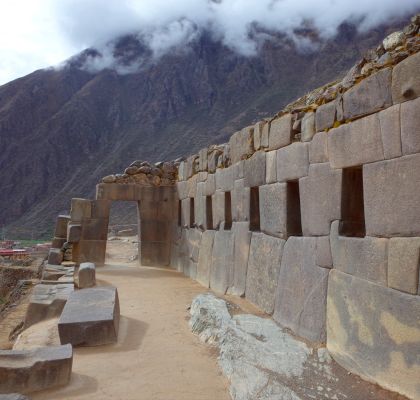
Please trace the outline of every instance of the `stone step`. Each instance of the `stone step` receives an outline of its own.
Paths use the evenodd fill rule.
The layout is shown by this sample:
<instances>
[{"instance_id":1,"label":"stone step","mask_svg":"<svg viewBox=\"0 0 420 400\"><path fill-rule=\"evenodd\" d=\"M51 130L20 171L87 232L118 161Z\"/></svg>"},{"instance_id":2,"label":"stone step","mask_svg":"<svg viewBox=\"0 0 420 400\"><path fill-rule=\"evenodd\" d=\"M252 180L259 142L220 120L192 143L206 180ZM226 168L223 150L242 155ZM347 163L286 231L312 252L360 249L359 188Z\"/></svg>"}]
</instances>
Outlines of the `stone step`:
<instances>
[{"instance_id":1,"label":"stone step","mask_svg":"<svg viewBox=\"0 0 420 400\"><path fill-rule=\"evenodd\" d=\"M40 284L35 286L27 311L25 319L25 329L41 321L60 316L66 302L71 293L74 291L74 284L58 284L54 285Z\"/></svg>"},{"instance_id":2,"label":"stone step","mask_svg":"<svg viewBox=\"0 0 420 400\"><path fill-rule=\"evenodd\" d=\"M63 310L58 326L61 345L69 343L75 346L93 346L117 342L120 313L117 288L110 286L102 286L104 287L89 288L73 292L70 296Z\"/></svg>"},{"instance_id":3,"label":"stone step","mask_svg":"<svg viewBox=\"0 0 420 400\"><path fill-rule=\"evenodd\" d=\"M21 351L11 350L0 350L0 393L28 393L58 386L66 385L70 379L72 367L73 353L71 344L62 346L45 347L32 350L25 350Z\"/></svg>"}]
</instances>

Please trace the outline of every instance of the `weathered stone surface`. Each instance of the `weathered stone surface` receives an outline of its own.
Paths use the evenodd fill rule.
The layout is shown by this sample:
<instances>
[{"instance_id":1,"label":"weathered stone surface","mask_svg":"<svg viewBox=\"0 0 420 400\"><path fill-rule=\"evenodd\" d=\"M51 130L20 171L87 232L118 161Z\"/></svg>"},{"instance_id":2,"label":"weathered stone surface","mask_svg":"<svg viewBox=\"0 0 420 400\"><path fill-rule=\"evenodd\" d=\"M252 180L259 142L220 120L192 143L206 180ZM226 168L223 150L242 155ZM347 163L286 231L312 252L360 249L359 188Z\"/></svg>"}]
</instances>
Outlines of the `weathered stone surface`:
<instances>
[{"instance_id":1,"label":"weathered stone surface","mask_svg":"<svg viewBox=\"0 0 420 400\"><path fill-rule=\"evenodd\" d=\"M188 196L188 192L189 190L187 181L180 181L176 183L178 198L181 200L186 199Z\"/></svg>"},{"instance_id":2,"label":"weathered stone surface","mask_svg":"<svg viewBox=\"0 0 420 400\"><path fill-rule=\"evenodd\" d=\"M420 236L420 204L419 199L420 177L420 155L416 154L395 159L366 165L363 168L366 235L371 236L383 236L387 237L398 236Z\"/></svg>"},{"instance_id":3,"label":"weathered stone surface","mask_svg":"<svg viewBox=\"0 0 420 400\"><path fill-rule=\"evenodd\" d=\"M232 192L232 217L233 221L249 221L250 215L250 188L245 186L245 179L241 179L234 182L234 188Z\"/></svg>"},{"instance_id":4,"label":"weathered stone surface","mask_svg":"<svg viewBox=\"0 0 420 400\"><path fill-rule=\"evenodd\" d=\"M384 152L382 142L379 118L377 114L360 119L331 130L328 134L328 146L330 161L333 168L342 168L361 165L384 159Z\"/></svg>"},{"instance_id":5,"label":"weathered stone surface","mask_svg":"<svg viewBox=\"0 0 420 400\"><path fill-rule=\"evenodd\" d=\"M275 183L277 180L277 152L275 151L271 151L266 153L266 176L265 180L267 184L271 183Z\"/></svg>"},{"instance_id":6,"label":"weathered stone surface","mask_svg":"<svg viewBox=\"0 0 420 400\"><path fill-rule=\"evenodd\" d=\"M217 230L220 226L223 221L224 223L225 217L225 193L217 189L215 193L212 197L213 213L213 228Z\"/></svg>"},{"instance_id":7,"label":"weathered stone surface","mask_svg":"<svg viewBox=\"0 0 420 400\"><path fill-rule=\"evenodd\" d=\"M61 343L65 344L69 343L75 346L93 346L116 342L118 333L120 313L117 289L111 286L103 286L76 291L71 294L65 306L58 324L59 335Z\"/></svg>"},{"instance_id":8,"label":"weathered stone surface","mask_svg":"<svg viewBox=\"0 0 420 400\"><path fill-rule=\"evenodd\" d=\"M242 160L232 166L233 168L233 178L234 180L243 179L244 177L244 170L245 160Z\"/></svg>"},{"instance_id":9,"label":"weathered stone surface","mask_svg":"<svg viewBox=\"0 0 420 400\"><path fill-rule=\"evenodd\" d=\"M198 183L203 182L205 182L206 181L208 176L208 172L206 171L200 171L198 174L197 181Z\"/></svg>"},{"instance_id":10,"label":"weathered stone surface","mask_svg":"<svg viewBox=\"0 0 420 400\"><path fill-rule=\"evenodd\" d=\"M188 197L195 197L198 178L197 174L188 179Z\"/></svg>"},{"instance_id":11,"label":"weathered stone surface","mask_svg":"<svg viewBox=\"0 0 420 400\"><path fill-rule=\"evenodd\" d=\"M82 226L79 224L68 223L67 236L67 241L70 243L76 243L80 241L82 232Z\"/></svg>"},{"instance_id":12,"label":"weathered stone surface","mask_svg":"<svg viewBox=\"0 0 420 400\"><path fill-rule=\"evenodd\" d=\"M229 281L233 267L234 255L234 236L232 231L218 231L215 233L212 256L212 262L210 278L210 286L216 293L225 294L231 283Z\"/></svg>"},{"instance_id":13,"label":"weathered stone surface","mask_svg":"<svg viewBox=\"0 0 420 400\"><path fill-rule=\"evenodd\" d=\"M382 111L378 115L379 117L381 134L385 159L390 159L402 156L401 141L400 107L399 103Z\"/></svg>"},{"instance_id":14,"label":"weathered stone surface","mask_svg":"<svg viewBox=\"0 0 420 400\"><path fill-rule=\"evenodd\" d=\"M253 141L254 127L246 127L240 131L235 133L231 136L229 141L230 151L230 156L232 164L234 164L239 161L245 159L253 153Z\"/></svg>"},{"instance_id":15,"label":"weathered stone surface","mask_svg":"<svg viewBox=\"0 0 420 400\"><path fill-rule=\"evenodd\" d=\"M54 236L58 238L66 238L67 236L67 227L70 220L70 217L66 215L59 215L56 220L56 224L55 229Z\"/></svg>"},{"instance_id":16,"label":"weathered stone surface","mask_svg":"<svg viewBox=\"0 0 420 400\"><path fill-rule=\"evenodd\" d=\"M315 114L315 118L316 132L320 132L333 127L334 123L336 119L336 101L331 102L327 103L318 107Z\"/></svg>"},{"instance_id":17,"label":"weathered stone surface","mask_svg":"<svg viewBox=\"0 0 420 400\"><path fill-rule=\"evenodd\" d=\"M259 191L259 201L260 223L261 231L270 235L282 238L287 238L287 184L283 183L275 183L268 185L260 186Z\"/></svg>"},{"instance_id":18,"label":"weathered stone surface","mask_svg":"<svg viewBox=\"0 0 420 400\"><path fill-rule=\"evenodd\" d=\"M197 190L194 203L195 211L194 210L195 221L195 225L203 230L206 226L206 196L204 195L205 191L205 183L200 181L197 185Z\"/></svg>"},{"instance_id":19,"label":"weathered stone surface","mask_svg":"<svg viewBox=\"0 0 420 400\"><path fill-rule=\"evenodd\" d=\"M299 180L301 208L302 231L304 236L315 236L328 235L330 231L330 225L333 220L340 219L341 211L341 193L342 171L332 169L328 163L310 165L308 176Z\"/></svg>"},{"instance_id":20,"label":"weathered stone surface","mask_svg":"<svg viewBox=\"0 0 420 400\"><path fill-rule=\"evenodd\" d=\"M290 180L298 179L307 175L309 166L309 155L308 150L309 144L307 143L296 142L288 146L277 151L277 181L282 182Z\"/></svg>"},{"instance_id":21,"label":"weathered stone surface","mask_svg":"<svg viewBox=\"0 0 420 400\"><path fill-rule=\"evenodd\" d=\"M67 239L65 238L58 238L54 237L51 246L51 248L57 249L61 249L64 244L66 243Z\"/></svg>"},{"instance_id":22,"label":"weathered stone surface","mask_svg":"<svg viewBox=\"0 0 420 400\"><path fill-rule=\"evenodd\" d=\"M247 269L251 237L251 233L249 230L249 222L234 222L232 226L232 231L234 235L234 260L232 274L230 281L232 285L229 289L229 293L239 296L245 296Z\"/></svg>"},{"instance_id":23,"label":"weathered stone surface","mask_svg":"<svg viewBox=\"0 0 420 400\"><path fill-rule=\"evenodd\" d=\"M418 350L420 343L420 296L414 296L380 286L333 269L329 276L327 308L327 347L334 359L346 369L386 388L400 393L414 399L420 398L420 387L418 383L420 374L420 363Z\"/></svg>"},{"instance_id":24,"label":"weathered stone surface","mask_svg":"<svg viewBox=\"0 0 420 400\"><path fill-rule=\"evenodd\" d=\"M24 325L25 329L41 321L59 316L60 315L69 296L74 290L74 286L71 284L59 284L55 285L39 284L34 288L25 317Z\"/></svg>"},{"instance_id":25,"label":"weathered stone surface","mask_svg":"<svg viewBox=\"0 0 420 400\"><path fill-rule=\"evenodd\" d=\"M187 174L187 165L186 161L182 161L179 166L178 169L178 179L181 181L185 181L188 179Z\"/></svg>"},{"instance_id":26,"label":"weathered stone surface","mask_svg":"<svg viewBox=\"0 0 420 400\"><path fill-rule=\"evenodd\" d=\"M207 230L203 232L199 250L199 254L197 268L196 280L202 285L208 288L210 287L210 279L212 259L213 244L214 240L215 232L214 230Z\"/></svg>"},{"instance_id":27,"label":"weathered stone surface","mask_svg":"<svg viewBox=\"0 0 420 400\"><path fill-rule=\"evenodd\" d=\"M186 232L187 243L188 247L188 255L190 259L197 263L198 262L200 246L202 236L202 232L200 230L196 229L188 229Z\"/></svg>"},{"instance_id":28,"label":"weathered stone surface","mask_svg":"<svg viewBox=\"0 0 420 400\"><path fill-rule=\"evenodd\" d=\"M389 242L388 265L388 286L392 288L412 294L417 294L419 287L419 273L420 251L420 238L391 238Z\"/></svg>"},{"instance_id":29,"label":"weathered stone surface","mask_svg":"<svg viewBox=\"0 0 420 400\"><path fill-rule=\"evenodd\" d=\"M74 222L81 222L83 218L90 218L91 216L91 200L78 198L73 198L71 201L71 209L70 213L71 221Z\"/></svg>"},{"instance_id":30,"label":"weathered stone surface","mask_svg":"<svg viewBox=\"0 0 420 400\"><path fill-rule=\"evenodd\" d=\"M220 190L225 192L227 191L231 191L233 188L233 183L234 181L233 176L234 168L232 167L227 167L229 168L217 169L216 172L215 176L216 182L216 190Z\"/></svg>"},{"instance_id":31,"label":"weathered stone surface","mask_svg":"<svg viewBox=\"0 0 420 400\"><path fill-rule=\"evenodd\" d=\"M252 233L250 248L246 285L246 291L245 295L248 300L256 305L268 314L272 314L274 309L275 297L275 292L277 287L280 268L280 264L285 241L281 239L272 237L261 233Z\"/></svg>"},{"instance_id":32,"label":"weathered stone surface","mask_svg":"<svg viewBox=\"0 0 420 400\"><path fill-rule=\"evenodd\" d=\"M302 119L301 126L301 141L306 142L311 141L316 131L315 126L315 113L313 112L307 112Z\"/></svg>"},{"instance_id":33,"label":"weathered stone surface","mask_svg":"<svg viewBox=\"0 0 420 400\"><path fill-rule=\"evenodd\" d=\"M420 136L419 132L420 122L420 97L416 99L411 101L401 104L401 133L402 151L404 155L416 153L420 153Z\"/></svg>"},{"instance_id":34,"label":"weathered stone surface","mask_svg":"<svg viewBox=\"0 0 420 400\"><path fill-rule=\"evenodd\" d=\"M416 53L402 61L393 68L392 79L392 98L394 103L401 103L411 99L414 99L420 96L420 77L418 72L420 68L420 53Z\"/></svg>"},{"instance_id":35,"label":"weathered stone surface","mask_svg":"<svg viewBox=\"0 0 420 400\"><path fill-rule=\"evenodd\" d=\"M386 37L383 41L383 46L386 51L390 51L403 44L405 40L405 36L403 32L402 31L398 31L392 33Z\"/></svg>"},{"instance_id":36,"label":"weathered stone surface","mask_svg":"<svg viewBox=\"0 0 420 400\"><path fill-rule=\"evenodd\" d=\"M262 148L263 148L261 139L262 139L263 130L264 126L267 123L264 121L258 121L254 126L253 140L254 142L254 150L259 150Z\"/></svg>"},{"instance_id":37,"label":"weathered stone surface","mask_svg":"<svg viewBox=\"0 0 420 400\"><path fill-rule=\"evenodd\" d=\"M391 68L386 68L366 78L343 94L343 107L344 119L351 119L372 113L388 107L392 105L391 84L391 78L392 72Z\"/></svg>"},{"instance_id":38,"label":"weathered stone surface","mask_svg":"<svg viewBox=\"0 0 420 400\"><path fill-rule=\"evenodd\" d=\"M0 400L31 400L27 396L15 393L10 393L12 394L0 394Z\"/></svg>"},{"instance_id":39,"label":"weathered stone surface","mask_svg":"<svg viewBox=\"0 0 420 400\"><path fill-rule=\"evenodd\" d=\"M190 223L190 214L191 202L190 198L186 198L181 201L181 223L183 227L188 227Z\"/></svg>"},{"instance_id":40,"label":"weathered stone surface","mask_svg":"<svg viewBox=\"0 0 420 400\"><path fill-rule=\"evenodd\" d=\"M329 161L328 153L327 138L327 134L324 130L323 132L319 132L315 134L312 140L309 145L309 161L311 164L316 163L323 163Z\"/></svg>"},{"instance_id":41,"label":"weathered stone surface","mask_svg":"<svg viewBox=\"0 0 420 400\"><path fill-rule=\"evenodd\" d=\"M44 280L57 281L60 277L65 276L73 276L74 272L74 267L65 267L61 265L52 265L48 264L43 268L42 279Z\"/></svg>"},{"instance_id":42,"label":"weathered stone surface","mask_svg":"<svg viewBox=\"0 0 420 400\"><path fill-rule=\"evenodd\" d=\"M215 193L216 189L216 185L215 174L208 174L207 178L205 182L205 186L204 195L209 196L213 195Z\"/></svg>"},{"instance_id":43,"label":"weathered stone surface","mask_svg":"<svg viewBox=\"0 0 420 400\"><path fill-rule=\"evenodd\" d=\"M95 264L90 262L86 262L80 264L77 275L77 285L80 289L92 287L96 285L96 277Z\"/></svg>"},{"instance_id":44,"label":"weathered stone surface","mask_svg":"<svg viewBox=\"0 0 420 400\"><path fill-rule=\"evenodd\" d=\"M388 240L389 239L368 237L359 238L339 236L339 221L334 221L331 226L330 242L334 268L351 275L357 276L363 279L369 280L387 287Z\"/></svg>"},{"instance_id":45,"label":"weathered stone surface","mask_svg":"<svg viewBox=\"0 0 420 400\"><path fill-rule=\"evenodd\" d=\"M330 240L329 236L319 236L321 237L317 237L316 248L316 265L320 267L327 268L331 268L333 267L333 263L330 244Z\"/></svg>"},{"instance_id":46,"label":"weathered stone surface","mask_svg":"<svg viewBox=\"0 0 420 400\"><path fill-rule=\"evenodd\" d=\"M291 237L287 241L284 247L277 289L275 306L273 318L283 326L288 328L300 336L317 343L324 343L326 339L326 304L328 277L328 269L321 268L316 265L316 246L317 238Z\"/></svg>"},{"instance_id":47,"label":"weathered stone surface","mask_svg":"<svg viewBox=\"0 0 420 400\"><path fill-rule=\"evenodd\" d=\"M199 151L199 170L202 171L206 171L208 166L208 150L209 149L205 148Z\"/></svg>"},{"instance_id":48,"label":"weathered stone surface","mask_svg":"<svg viewBox=\"0 0 420 400\"><path fill-rule=\"evenodd\" d=\"M107 240L108 232L108 226L109 220L106 218L93 219L91 218L83 218L81 224L81 236L80 240Z\"/></svg>"},{"instance_id":49,"label":"weathered stone surface","mask_svg":"<svg viewBox=\"0 0 420 400\"><path fill-rule=\"evenodd\" d=\"M27 393L43 390L59 386L66 385L70 380L72 365L73 353L71 344L63 346L58 346L44 347L33 350L0 350L0 393L14 393L18 392Z\"/></svg>"},{"instance_id":50,"label":"weathered stone surface","mask_svg":"<svg viewBox=\"0 0 420 400\"><path fill-rule=\"evenodd\" d=\"M251 158L247 159L244 163L244 172L245 186L250 187L254 187L259 186L265 184L266 170L266 153L262 151L257 151L259 152L254 153Z\"/></svg>"},{"instance_id":51,"label":"weathered stone surface","mask_svg":"<svg viewBox=\"0 0 420 400\"><path fill-rule=\"evenodd\" d=\"M60 265L63 260L63 253L60 249L52 248L51 248L49 252L48 260L48 264L55 265Z\"/></svg>"},{"instance_id":52,"label":"weathered stone surface","mask_svg":"<svg viewBox=\"0 0 420 400\"><path fill-rule=\"evenodd\" d=\"M268 134L268 150L275 150L290 144L292 140L292 114L287 114L271 122Z\"/></svg>"},{"instance_id":53,"label":"weathered stone surface","mask_svg":"<svg viewBox=\"0 0 420 400\"><path fill-rule=\"evenodd\" d=\"M269 134L271 123L267 121L263 121L265 122L262 128L261 139L261 148L263 149L267 149L269 146Z\"/></svg>"}]
</instances>

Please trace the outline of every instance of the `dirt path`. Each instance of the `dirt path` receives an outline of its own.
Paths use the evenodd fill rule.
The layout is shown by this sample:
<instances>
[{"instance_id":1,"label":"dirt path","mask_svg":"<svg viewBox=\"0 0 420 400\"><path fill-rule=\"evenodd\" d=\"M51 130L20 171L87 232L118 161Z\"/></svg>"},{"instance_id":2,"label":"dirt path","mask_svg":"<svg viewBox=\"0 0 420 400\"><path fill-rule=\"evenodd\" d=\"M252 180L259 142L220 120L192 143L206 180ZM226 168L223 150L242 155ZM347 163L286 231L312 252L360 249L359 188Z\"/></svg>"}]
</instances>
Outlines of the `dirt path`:
<instances>
[{"instance_id":1,"label":"dirt path","mask_svg":"<svg viewBox=\"0 0 420 400\"><path fill-rule=\"evenodd\" d=\"M111 284L117 286L120 298L121 316L119 339L116 345L102 346L94 348L76 348L74 352L73 373L70 385L61 389L33 394L32 399L73 399L170 400L229 400L229 396L226 382L217 365L216 354L196 338L189 330L187 320L188 315L187 307L196 295L206 290L193 281L172 270L137 267L137 261L129 261L135 252L133 243L121 241L110 241L108 247L109 256L106 267L97 270L97 279L99 284Z\"/></svg>"}]
</instances>

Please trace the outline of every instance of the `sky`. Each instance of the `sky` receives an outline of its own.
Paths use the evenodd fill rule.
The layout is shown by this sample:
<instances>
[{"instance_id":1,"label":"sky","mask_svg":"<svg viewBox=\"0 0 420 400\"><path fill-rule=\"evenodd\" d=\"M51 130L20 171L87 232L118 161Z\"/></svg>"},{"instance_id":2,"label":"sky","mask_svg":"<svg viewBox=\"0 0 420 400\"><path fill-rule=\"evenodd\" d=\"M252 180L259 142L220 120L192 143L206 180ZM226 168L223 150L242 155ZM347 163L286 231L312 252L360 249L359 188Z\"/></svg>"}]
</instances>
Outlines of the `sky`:
<instances>
[{"instance_id":1,"label":"sky","mask_svg":"<svg viewBox=\"0 0 420 400\"><path fill-rule=\"evenodd\" d=\"M338 26L346 20L357 22L361 30L368 29L386 21L389 17L402 17L420 10L420 0L0 0L0 85L41 68L60 65L64 60L86 48L93 46L106 51L106 43L121 35L140 31L157 57L175 46L184 45L194 38L201 29L209 29L228 46L243 55L255 55L258 45L248 37L249 28L256 24L270 30L280 31L294 37L293 31L308 21L320 31L322 37L327 38L334 35ZM113 59L109 55L97 68L113 67Z\"/></svg>"}]
</instances>

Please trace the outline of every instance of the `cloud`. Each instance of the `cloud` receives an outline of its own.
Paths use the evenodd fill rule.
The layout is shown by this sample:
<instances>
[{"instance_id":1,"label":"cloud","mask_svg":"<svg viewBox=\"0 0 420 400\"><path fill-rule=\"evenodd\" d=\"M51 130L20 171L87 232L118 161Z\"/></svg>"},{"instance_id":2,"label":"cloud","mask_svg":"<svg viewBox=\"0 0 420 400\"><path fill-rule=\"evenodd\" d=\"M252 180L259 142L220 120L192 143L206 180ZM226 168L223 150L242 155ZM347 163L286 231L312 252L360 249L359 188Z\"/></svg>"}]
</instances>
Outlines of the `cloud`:
<instances>
[{"instance_id":1,"label":"cloud","mask_svg":"<svg viewBox=\"0 0 420 400\"><path fill-rule=\"evenodd\" d=\"M256 55L261 35L251 34L256 25L267 32L282 32L304 47L312 44L299 40L294 31L304 24L309 24L318 30L321 38L329 38L336 34L338 27L345 21L355 22L361 30L366 30L395 17L402 17L420 10L420 0L269 0L79 0L4 0L0 6L0 83L8 78L34 68L54 64L87 47L94 46L102 52L102 59L90 60L90 67L98 69L116 65L109 42L119 36L136 33L146 40L155 56L159 57L171 48L184 45L195 38L199 32L205 29L211 32L227 46L243 55Z\"/></svg>"}]
</instances>

